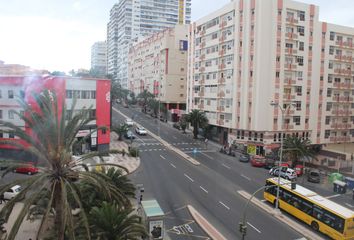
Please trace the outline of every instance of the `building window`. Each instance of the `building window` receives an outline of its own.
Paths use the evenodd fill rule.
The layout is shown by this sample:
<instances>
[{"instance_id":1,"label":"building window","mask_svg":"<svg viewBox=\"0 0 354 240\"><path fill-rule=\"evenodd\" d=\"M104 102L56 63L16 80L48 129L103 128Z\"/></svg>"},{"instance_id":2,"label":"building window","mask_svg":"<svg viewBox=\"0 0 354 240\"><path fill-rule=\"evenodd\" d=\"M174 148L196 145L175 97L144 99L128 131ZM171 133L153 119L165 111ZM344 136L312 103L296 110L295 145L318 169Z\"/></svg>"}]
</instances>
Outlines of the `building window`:
<instances>
[{"instance_id":1,"label":"building window","mask_svg":"<svg viewBox=\"0 0 354 240\"><path fill-rule=\"evenodd\" d=\"M332 90L331 89L327 89L327 97L331 97L332 93Z\"/></svg>"},{"instance_id":2,"label":"building window","mask_svg":"<svg viewBox=\"0 0 354 240\"><path fill-rule=\"evenodd\" d=\"M281 73L277 71L276 74L276 78L279 78L280 74Z\"/></svg>"},{"instance_id":3,"label":"building window","mask_svg":"<svg viewBox=\"0 0 354 240\"><path fill-rule=\"evenodd\" d=\"M2 92L0 88L0 98L2 98Z\"/></svg>"},{"instance_id":4,"label":"building window","mask_svg":"<svg viewBox=\"0 0 354 240\"><path fill-rule=\"evenodd\" d=\"M303 66L303 57L301 56L297 56L296 59L299 66Z\"/></svg>"},{"instance_id":5,"label":"building window","mask_svg":"<svg viewBox=\"0 0 354 240\"><path fill-rule=\"evenodd\" d=\"M330 32L330 40L334 40L335 38L335 33L334 32Z\"/></svg>"},{"instance_id":6,"label":"building window","mask_svg":"<svg viewBox=\"0 0 354 240\"><path fill-rule=\"evenodd\" d=\"M295 91L297 95L298 96L302 96L302 87L301 86L297 86L295 87Z\"/></svg>"},{"instance_id":7,"label":"building window","mask_svg":"<svg viewBox=\"0 0 354 240\"><path fill-rule=\"evenodd\" d=\"M9 99L13 99L14 98L14 94L13 90L8 90L8 97Z\"/></svg>"},{"instance_id":8,"label":"building window","mask_svg":"<svg viewBox=\"0 0 354 240\"><path fill-rule=\"evenodd\" d=\"M330 111L332 107L332 103L331 102L327 102L326 107L326 111Z\"/></svg>"},{"instance_id":9,"label":"building window","mask_svg":"<svg viewBox=\"0 0 354 240\"><path fill-rule=\"evenodd\" d=\"M325 120L325 124L328 125L330 124L330 116L326 116Z\"/></svg>"},{"instance_id":10,"label":"building window","mask_svg":"<svg viewBox=\"0 0 354 240\"><path fill-rule=\"evenodd\" d=\"M304 42L299 42L299 49L300 51L304 51Z\"/></svg>"},{"instance_id":11,"label":"building window","mask_svg":"<svg viewBox=\"0 0 354 240\"><path fill-rule=\"evenodd\" d=\"M103 128L102 130L102 134L106 134L106 128Z\"/></svg>"},{"instance_id":12,"label":"building window","mask_svg":"<svg viewBox=\"0 0 354 240\"><path fill-rule=\"evenodd\" d=\"M301 101L296 101L296 110L300 111L301 109Z\"/></svg>"},{"instance_id":13,"label":"building window","mask_svg":"<svg viewBox=\"0 0 354 240\"><path fill-rule=\"evenodd\" d=\"M254 136L254 140L257 141L258 137L258 135L255 131Z\"/></svg>"},{"instance_id":14,"label":"building window","mask_svg":"<svg viewBox=\"0 0 354 240\"><path fill-rule=\"evenodd\" d=\"M2 110L0 110L0 119L4 118L3 117Z\"/></svg>"},{"instance_id":15,"label":"building window","mask_svg":"<svg viewBox=\"0 0 354 240\"><path fill-rule=\"evenodd\" d=\"M90 97L90 91L83 90L82 92L81 90L81 99L89 99Z\"/></svg>"},{"instance_id":16,"label":"building window","mask_svg":"<svg viewBox=\"0 0 354 240\"><path fill-rule=\"evenodd\" d=\"M15 138L15 136L13 132L9 132L9 138Z\"/></svg>"},{"instance_id":17,"label":"building window","mask_svg":"<svg viewBox=\"0 0 354 240\"><path fill-rule=\"evenodd\" d=\"M298 16L300 20L301 21L305 21L305 12L304 11L300 11L298 12Z\"/></svg>"},{"instance_id":18,"label":"building window","mask_svg":"<svg viewBox=\"0 0 354 240\"><path fill-rule=\"evenodd\" d=\"M8 113L8 118L10 119L14 119L14 112L11 110L9 110Z\"/></svg>"},{"instance_id":19,"label":"building window","mask_svg":"<svg viewBox=\"0 0 354 240\"><path fill-rule=\"evenodd\" d=\"M0 138L3 138L3 134L4 133L0 132Z\"/></svg>"},{"instance_id":20,"label":"building window","mask_svg":"<svg viewBox=\"0 0 354 240\"><path fill-rule=\"evenodd\" d=\"M300 125L301 118L299 117L301 116L294 116L293 119L293 123L294 121L295 125Z\"/></svg>"},{"instance_id":21,"label":"building window","mask_svg":"<svg viewBox=\"0 0 354 240\"><path fill-rule=\"evenodd\" d=\"M297 32L298 32L300 36L304 36L304 27L302 26L297 26Z\"/></svg>"},{"instance_id":22,"label":"building window","mask_svg":"<svg viewBox=\"0 0 354 240\"><path fill-rule=\"evenodd\" d=\"M91 91L91 99L96 99L96 91Z\"/></svg>"},{"instance_id":23,"label":"building window","mask_svg":"<svg viewBox=\"0 0 354 240\"><path fill-rule=\"evenodd\" d=\"M73 91L71 90L66 90L66 98L71 99L73 98Z\"/></svg>"},{"instance_id":24,"label":"building window","mask_svg":"<svg viewBox=\"0 0 354 240\"><path fill-rule=\"evenodd\" d=\"M330 130L325 130L325 136L324 136L327 140L330 136Z\"/></svg>"}]
</instances>

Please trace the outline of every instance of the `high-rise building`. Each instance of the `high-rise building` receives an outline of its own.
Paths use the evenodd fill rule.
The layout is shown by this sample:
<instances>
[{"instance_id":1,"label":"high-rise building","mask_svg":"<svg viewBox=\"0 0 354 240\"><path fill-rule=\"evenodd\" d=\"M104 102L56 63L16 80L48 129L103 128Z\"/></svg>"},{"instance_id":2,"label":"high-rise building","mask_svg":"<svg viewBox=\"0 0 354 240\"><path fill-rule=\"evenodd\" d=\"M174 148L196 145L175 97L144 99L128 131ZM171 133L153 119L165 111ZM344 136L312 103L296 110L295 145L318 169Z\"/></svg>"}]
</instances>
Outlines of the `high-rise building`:
<instances>
[{"instance_id":1,"label":"high-rise building","mask_svg":"<svg viewBox=\"0 0 354 240\"><path fill-rule=\"evenodd\" d=\"M291 135L310 140L316 144L354 142L354 88L353 75L354 29L318 21L319 7L289 0L234 0L218 10L206 16L190 25L190 42L189 54L188 91L187 110L198 109L205 111L210 124L214 126L214 137L223 143L235 143L247 146L253 154L263 153L268 149L279 145L282 136ZM283 119L281 109L270 104L271 100L285 110Z\"/></svg>"},{"instance_id":2,"label":"high-rise building","mask_svg":"<svg viewBox=\"0 0 354 240\"><path fill-rule=\"evenodd\" d=\"M114 79L119 81L123 88L128 88L128 51L133 41L138 41L140 37L145 37L154 33L173 26L177 24L189 24L191 16L191 0L155 0L151 1L141 0L121 0L116 4L114 5L110 12L110 20L107 26L107 73L112 75Z\"/></svg>"},{"instance_id":3,"label":"high-rise building","mask_svg":"<svg viewBox=\"0 0 354 240\"><path fill-rule=\"evenodd\" d=\"M177 114L176 120L183 112L179 110L185 110L187 86L186 87L187 71L188 28L188 25L178 25L173 28L169 28L162 31L158 32L135 44L130 48L128 65L129 69L129 73L128 77L129 83L129 89L137 95L145 90L154 94L156 99L164 105L169 110L173 113Z\"/></svg>"},{"instance_id":4,"label":"high-rise building","mask_svg":"<svg viewBox=\"0 0 354 240\"><path fill-rule=\"evenodd\" d=\"M94 71L95 75L101 76L105 76L106 74L106 70L107 66L106 61L107 59L106 54L107 50L106 43L105 41L99 41L101 42L96 42L92 45L91 50L91 70Z\"/></svg>"}]
</instances>

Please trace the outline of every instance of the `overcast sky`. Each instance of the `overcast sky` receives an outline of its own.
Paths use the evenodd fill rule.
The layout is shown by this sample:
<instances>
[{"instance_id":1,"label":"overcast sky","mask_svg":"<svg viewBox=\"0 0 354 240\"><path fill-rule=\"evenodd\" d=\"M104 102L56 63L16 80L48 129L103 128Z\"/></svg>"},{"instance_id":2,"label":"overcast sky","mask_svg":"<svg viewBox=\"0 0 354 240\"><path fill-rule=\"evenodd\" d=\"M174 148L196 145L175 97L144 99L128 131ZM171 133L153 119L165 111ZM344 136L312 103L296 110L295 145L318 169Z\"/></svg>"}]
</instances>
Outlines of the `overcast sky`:
<instances>
[{"instance_id":1,"label":"overcast sky","mask_svg":"<svg viewBox=\"0 0 354 240\"><path fill-rule=\"evenodd\" d=\"M106 25L109 19L109 12L114 3L118 2L118 0L0 0L0 59L8 63L17 63L30 66L34 68L41 69L68 71L71 69L86 68L90 68L90 49L92 44L96 41L101 41L106 39ZM314 4L320 6L320 20L332 23L354 27L354 13L353 15L354 4L354 0L338 0L334 1L314 0L299 0L299 1ZM192 19L196 20L217 9L230 1L228 0L192 0Z\"/></svg>"}]
</instances>

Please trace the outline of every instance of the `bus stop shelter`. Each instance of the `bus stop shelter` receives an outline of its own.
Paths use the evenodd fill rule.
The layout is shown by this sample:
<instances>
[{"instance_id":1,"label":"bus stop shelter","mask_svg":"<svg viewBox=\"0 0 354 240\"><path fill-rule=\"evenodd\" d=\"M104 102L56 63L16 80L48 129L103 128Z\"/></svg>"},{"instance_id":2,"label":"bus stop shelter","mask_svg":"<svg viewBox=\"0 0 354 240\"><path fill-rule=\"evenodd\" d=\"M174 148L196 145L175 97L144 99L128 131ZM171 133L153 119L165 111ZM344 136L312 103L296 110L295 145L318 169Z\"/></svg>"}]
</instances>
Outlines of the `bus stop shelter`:
<instances>
[{"instance_id":1,"label":"bus stop shelter","mask_svg":"<svg viewBox=\"0 0 354 240\"><path fill-rule=\"evenodd\" d=\"M164 239L164 220L163 222L164 213L156 200L147 200L145 201L141 201L141 206L142 204L144 218L148 232L152 238L153 239Z\"/></svg>"}]
</instances>

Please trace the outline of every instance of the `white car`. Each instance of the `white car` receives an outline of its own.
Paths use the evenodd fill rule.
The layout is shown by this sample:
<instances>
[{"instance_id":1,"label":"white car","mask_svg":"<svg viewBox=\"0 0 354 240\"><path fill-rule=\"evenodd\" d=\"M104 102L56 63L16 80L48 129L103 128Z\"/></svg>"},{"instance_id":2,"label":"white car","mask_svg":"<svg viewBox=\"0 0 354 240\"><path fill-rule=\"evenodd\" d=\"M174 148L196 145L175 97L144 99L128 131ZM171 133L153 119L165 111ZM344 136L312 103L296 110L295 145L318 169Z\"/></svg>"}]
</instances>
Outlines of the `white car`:
<instances>
[{"instance_id":1,"label":"white car","mask_svg":"<svg viewBox=\"0 0 354 240\"><path fill-rule=\"evenodd\" d=\"M20 193L21 189L21 186L17 185L16 185L12 187L5 192L4 193L3 197L5 200L9 200L13 198Z\"/></svg>"},{"instance_id":2,"label":"white car","mask_svg":"<svg viewBox=\"0 0 354 240\"><path fill-rule=\"evenodd\" d=\"M135 130L137 134L142 135L146 135L147 133L146 129L144 127L140 126L138 126Z\"/></svg>"},{"instance_id":3,"label":"white car","mask_svg":"<svg viewBox=\"0 0 354 240\"><path fill-rule=\"evenodd\" d=\"M133 126L134 124L134 122L130 119L128 118L125 120L125 124L129 126Z\"/></svg>"}]
</instances>

